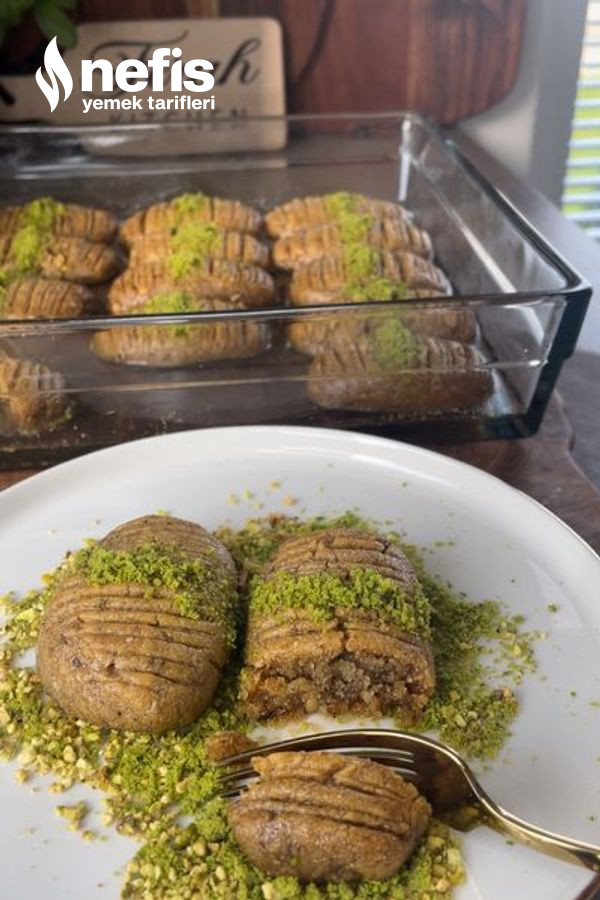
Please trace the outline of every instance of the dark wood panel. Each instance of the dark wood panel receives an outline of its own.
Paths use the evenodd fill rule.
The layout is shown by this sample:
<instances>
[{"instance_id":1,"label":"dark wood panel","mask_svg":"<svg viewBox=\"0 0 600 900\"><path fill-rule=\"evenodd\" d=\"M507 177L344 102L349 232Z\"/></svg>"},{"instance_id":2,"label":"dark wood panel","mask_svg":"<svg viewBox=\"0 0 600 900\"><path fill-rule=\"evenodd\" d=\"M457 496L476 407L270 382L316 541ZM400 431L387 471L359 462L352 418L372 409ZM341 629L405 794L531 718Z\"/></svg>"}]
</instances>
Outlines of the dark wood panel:
<instances>
[{"instance_id":1,"label":"dark wood panel","mask_svg":"<svg viewBox=\"0 0 600 900\"><path fill-rule=\"evenodd\" d=\"M296 0L220 0L221 15L253 14L274 16L281 21L286 39L290 112L378 111L403 108L421 111L446 124L489 108L505 96L514 84L520 59L526 0L302 0L301 4Z\"/></svg>"},{"instance_id":2,"label":"dark wood panel","mask_svg":"<svg viewBox=\"0 0 600 900\"><path fill-rule=\"evenodd\" d=\"M525 0L168 0L80 0L75 17L81 22L177 17L270 15L281 22L285 39L289 112L318 112L378 111L404 108L423 112L443 123L451 123L489 108L505 96L514 84L519 62L525 12ZM11 39L3 51L2 71L35 71L46 43L30 18L11 34Z\"/></svg>"},{"instance_id":3,"label":"dark wood panel","mask_svg":"<svg viewBox=\"0 0 600 900\"><path fill-rule=\"evenodd\" d=\"M219 0L157 0L106 0L79 0L77 15L78 21L105 21L191 17L204 17L217 16L219 12Z\"/></svg>"}]
</instances>

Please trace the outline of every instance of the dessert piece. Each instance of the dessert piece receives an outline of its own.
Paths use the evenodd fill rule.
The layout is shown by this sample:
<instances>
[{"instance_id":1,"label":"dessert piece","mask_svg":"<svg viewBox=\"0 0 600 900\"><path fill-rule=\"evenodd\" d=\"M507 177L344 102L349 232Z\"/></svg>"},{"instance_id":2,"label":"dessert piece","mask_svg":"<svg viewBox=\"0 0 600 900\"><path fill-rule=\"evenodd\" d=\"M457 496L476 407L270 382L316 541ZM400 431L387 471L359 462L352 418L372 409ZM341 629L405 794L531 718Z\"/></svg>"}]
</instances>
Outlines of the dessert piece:
<instances>
[{"instance_id":1,"label":"dessert piece","mask_svg":"<svg viewBox=\"0 0 600 900\"><path fill-rule=\"evenodd\" d=\"M10 319L65 318L82 316L90 312L95 300L93 293L85 286L65 281L31 277L33 278L18 278L9 284L0 305L0 315Z\"/></svg>"},{"instance_id":2,"label":"dessert piece","mask_svg":"<svg viewBox=\"0 0 600 900\"><path fill-rule=\"evenodd\" d=\"M42 620L38 646L38 670L44 688L67 714L103 726L145 732L162 732L192 723L210 704L233 641L233 619L236 596L236 571L227 549L203 528L189 521L165 516L144 516L113 529L103 540L68 557Z\"/></svg>"},{"instance_id":3,"label":"dessert piece","mask_svg":"<svg viewBox=\"0 0 600 900\"><path fill-rule=\"evenodd\" d=\"M24 227L35 225L48 228L54 236L82 238L91 241L109 243L115 238L117 230L117 222L114 216L107 210L56 201L49 197L42 197L23 205L0 208L0 234L4 236L13 234Z\"/></svg>"},{"instance_id":4,"label":"dessert piece","mask_svg":"<svg viewBox=\"0 0 600 900\"><path fill-rule=\"evenodd\" d=\"M69 410L69 404L65 395L65 383L62 375L35 361L16 357L0 349L0 429L25 435L36 434L50 430L66 420Z\"/></svg>"},{"instance_id":5,"label":"dessert piece","mask_svg":"<svg viewBox=\"0 0 600 900\"><path fill-rule=\"evenodd\" d=\"M115 275L119 269L119 258L113 249L104 244L92 242L79 238L67 237L47 238L37 241L20 241L20 232L14 237L0 237L0 267L5 269L8 273L21 274L39 274L47 277L61 279L74 282L95 283L105 281Z\"/></svg>"},{"instance_id":6,"label":"dessert piece","mask_svg":"<svg viewBox=\"0 0 600 900\"><path fill-rule=\"evenodd\" d=\"M90 346L93 352L103 359L131 365L150 365L160 367L173 367L227 359L240 359L263 353L270 346L271 330L268 323L240 320L220 320L195 324L147 325L113 328L109 330L97 332L93 338ZM226 311L238 308L235 304L222 300L206 300L190 298L189 304L183 303L180 312L199 311ZM152 308L143 311L161 313L160 303L152 303ZM163 312L175 311L166 304Z\"/></svg>"},{"instance_id":7,"label":"dessert piece","mask_svg":"<svg viewBox=\"0 0 600 900\"><path fill-rule=\"evenodd\" d=\"M125 244L130 245L139 238L155 232L175 231L182 226L191 223L202 223L211 222L223 229L255 234L260 230L262 223L262 216L256 209L239 201L207 196L201 193L189 193L150 206L137 212L126 220L121 229L121 237Z\"/></svg>"},{"instance_id":8,"label":"dessert piece","mask_svg":"<svg viewBox=\"0 0 600 900\"><path fill-rule=\"evenodd\" d=\"M409 253L392 253L386 250L378 251L364 245L351 245L344 251L317 259L295 270L290 286L290 299L294 305L316 305L334 303L428 297L451 294L451 286L444 273L430 261Z\"/></svg>"},{"instance_id":9,"label":"dessert piece","mask_svg":"<svg viewBox=\"0 0 600 900\"><path fill-rule=\"evenodd\" d=\"M475 316L471 311L463 308L439 307L434 306L430 309L412 309L376 312L369 310L349 311L343 314L324 313L290 322L287 327L287 336L290 344L297 350L310 356L314 356L334 346L342 351L343 345L353 343L385 327L386 322L396 320L412 332L421 336L453 340L469 343L475 339L477 329Z\"/></svg>"},{"instance_id":10,"label":"dessert piece","mask_svg":"<svg viewBox=\"0 0 600 900\"><path fill-rule=\"evenodd\" d=\"M237 231L226 231L212 224L213 223L183 226L174 236L169 232L153 232L135 240L131 246L129 261L131 266L163 260L166 254L184 259L184 254L193 259L199 259L204 257L267 267L269 260L268 247L252 235Z\"/></svg>"},{"instance_id":11,"label":"dessert piece","mask_svg":"<svg viewBox=\"0 0 600 900\"><path fill-rule=\"evenodd\" d=\"M493 379L489 371L483 367L484 359L475 348L462 343L414 336L401 326L388 323L383 325L379 335L363 336L354 342L330 347L315 356L310 365L307 384L309 394L318 406L326 408L414 415L452 412L479 407L493 393Z\"/></svg>"},{"instance_id":12,"label":"dessert piece","mask_svg":"<svg viewBox=\"0 0 600 900\"><path fill-rule=\"evenodd\" d=\"M432 808L414 786L385 766L365 759L316 751L312 752L280 752L252 758L252 766L261 776L230 805L229 820L235 839L253 863L270 876L294 876L303 882L383 881L395 875L413 852L429 824Z\"/></svg>"},{"instance_id":13,"label":"dessert piece","mask_svg":"<svg viewBox=\"0 0 600 900\"><path fill-rule=\"evenodd\" d=\"M348 243L363 243L377 249L384 249L396 252L409 252L426 259L431 259L433 254L431 240L428 234L405 220L394 218L381 218L361 217L357 223L352 222L349 228L339 222L335 222L315 228L299 230L277 240L272 247L272 256L276 265L285 269L295 269L321 257L337 253Z\"/></svg>"},{"instance_id":14,"label":"dessert piece","mask_svg":"<svg viewBox=\"0 0 600 900\"><path fill-rule=\"evenodd\" d=\"M265 225L270 236L277 238L284 237L302 229L309 229L341 221L349 215L360 214L403 222L408 220L406 211L397 203L371 198L361 194L344 192L338 192L329 194L293 199L269 211L265 216Z\"/></svg>"},{"instance_id":15,"label":"dessert piece","mask_svg":"<svg viewBox=\"0 0 600 900\"><path fill-rule=\"evenodd\" d=\"M266 306L275 300L275 288L271 276L260 267L227 261L203 258L182 273L171 268L167 260L157 261L131 266L112 283L108 295L110 311L115 314L141 312L144 305L156 295L177 290L210 299L222 299L237 303L241 307L252 308Z\"/></svg>"},{"instance_id":16,"label":"dessert piece","mask_svg":"<svg viewBox=\"0 0 600 900\"><path fill-rule=\"evenodd\" d=\"M395 544L378 534L348 529L335 529L288 540L281 545L263 576L255 579L251 585L245 663L242 679L241 700L248 715L259 720L300 716L319 711L336 715L349 713L379 716L386 713L402 714L408 722L418 718L433 691L435 678L429 635L429 605L410 562Z\"/></svg>"}]
</instances>

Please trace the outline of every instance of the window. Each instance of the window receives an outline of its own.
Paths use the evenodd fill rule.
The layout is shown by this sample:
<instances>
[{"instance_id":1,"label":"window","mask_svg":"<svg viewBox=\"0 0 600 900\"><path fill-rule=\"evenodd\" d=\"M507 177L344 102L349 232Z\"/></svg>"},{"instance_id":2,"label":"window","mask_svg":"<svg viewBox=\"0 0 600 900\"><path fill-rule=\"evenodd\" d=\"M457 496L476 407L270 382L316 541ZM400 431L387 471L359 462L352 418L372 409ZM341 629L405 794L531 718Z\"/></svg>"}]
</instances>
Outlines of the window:
<instances>
[{"instance_id":1,"label":"window","mask_svg":"<svg viewBox=\"0 0 600 900\"><path fill-rule=\"evenodd\" d=\"M600 0L590 0L588 10L569 151L563 197L563 207L567 216L585 229L593 237L600 240Z\"/></svg>"}]
</instances>

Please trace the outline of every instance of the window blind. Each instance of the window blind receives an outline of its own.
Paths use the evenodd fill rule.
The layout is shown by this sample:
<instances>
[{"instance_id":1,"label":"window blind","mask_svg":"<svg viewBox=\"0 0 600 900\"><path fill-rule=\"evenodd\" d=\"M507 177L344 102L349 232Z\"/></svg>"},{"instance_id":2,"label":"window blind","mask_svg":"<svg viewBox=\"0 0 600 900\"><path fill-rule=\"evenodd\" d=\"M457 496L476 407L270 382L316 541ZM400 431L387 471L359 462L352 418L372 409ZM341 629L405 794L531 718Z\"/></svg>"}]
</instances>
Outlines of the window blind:
<instances>
[{"instance_id":1,"label":"window blind","mask_svg":"<svg viewBox=\"0 0 600 900\"><path fill-rule=\"evenodd\" d=\"M593 237L600 240L600 0L590 0L588 10L571 136L563 196L563 208L566 215L581 226Z\"/></svg>"}]
</instances>

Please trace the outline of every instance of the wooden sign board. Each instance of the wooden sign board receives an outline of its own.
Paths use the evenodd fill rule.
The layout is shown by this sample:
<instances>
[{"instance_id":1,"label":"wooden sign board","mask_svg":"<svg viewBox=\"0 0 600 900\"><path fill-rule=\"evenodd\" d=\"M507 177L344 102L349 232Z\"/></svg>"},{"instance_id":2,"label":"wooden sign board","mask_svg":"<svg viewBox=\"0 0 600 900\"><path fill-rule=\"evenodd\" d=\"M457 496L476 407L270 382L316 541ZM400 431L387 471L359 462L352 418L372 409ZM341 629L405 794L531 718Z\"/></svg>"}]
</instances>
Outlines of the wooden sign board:
<instances>
[{"instance_id":1,"label":"wooden sign board","mask_svg":"<svg viewBox=\"0 0 600 900\"><path fill-rule=\"evenodd\" d=\"M41 73L48 84L57 83L60 98L54 110L33 76L2 76L2 87L14 100L13 104L0 103L0 119L7 122L42 122L51 125L123 125L178 122L190 124L190 129L178 129L180 146L173 148L171 139L152 139L151 149L142 141L119 142L109 152L144 153L191 153L230 149L276 149L286 143L285 127L280 123L244 123L247 118L284 115L285 111L282 35L279 22L268 18L229 18L225 19L179 19L86 23L79 26L77 47L61 54L73 84L71 94L65 99L59 70L50 72L42 65ZM148 86L134 92L123 91L113 80L110 90L102 90L102 71L94 69L91 91L81 91L81 60L107 59L115 69L124 60L138 60L147 66L157 48L180 48L182 64L199 58L213 63L214 88L202 93L185 90L185 81L179 85L170 68L173 56L164 70L164 90L152 91L151 72ZM219 120L239 119L240 128L219 128ZM52 68L53 56L47 53L45 61Z\"/></svg>"}]
</instances>

